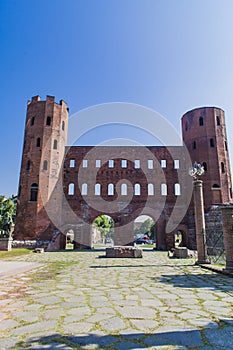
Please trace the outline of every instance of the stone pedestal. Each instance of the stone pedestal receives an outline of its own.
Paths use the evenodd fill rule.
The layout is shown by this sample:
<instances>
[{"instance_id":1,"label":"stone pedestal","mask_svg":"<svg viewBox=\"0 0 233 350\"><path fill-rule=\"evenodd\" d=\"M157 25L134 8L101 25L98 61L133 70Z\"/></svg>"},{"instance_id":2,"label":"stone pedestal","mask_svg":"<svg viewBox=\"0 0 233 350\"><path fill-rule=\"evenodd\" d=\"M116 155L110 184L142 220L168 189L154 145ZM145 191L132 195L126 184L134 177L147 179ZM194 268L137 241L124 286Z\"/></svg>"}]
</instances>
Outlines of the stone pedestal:
<instances>
[{"instance_id":1,"label":"stone pedestal","mask_svg":"<svg viewBox=\"0 0 233 350\"><path fill-rule=\"evenodd\" d=\"M115 247L110 247L106 248L106 257L111 258L142 258L142 251L140 248L129 246L113 246Z\"/></svg>"},{"instance_id":2,"label":"stone pedestal","mask_svg":"<svg viewBox=\"0 0 233 350\"><path fill-rule=\"evenodd\" d=\"M224 244L226 255L226 265L225 270L233 273L233 205L227 205L229 206L225 206L221 207L222 217L222 221L224 240Z\"/></svg>"},{"instance_id":3,"label":"stone pedestal","mask_svg":"<svg viewBox=\"0 0 233 350\"><path fill-rule=\"evenodd\" d=\"M198 257L198 261L197 259L196 264L208 264L209 262L207 258L206 237L205 224L204 209L203 192L202 181L198 179L194 180L194 196L195 218L196 238Z\"/></svg>"},{"instance_id":4,"label":"stone pedestal","mask_svg":"<svg viewBox=\"0 0 233 350\"><path fill-rule=\"evenodd\" d=\"M12 240L14 239L10 238L6 238L2 237L1 239L0 237L0 251L11 251L12 247Z\"/></svg>"}]
</instances>

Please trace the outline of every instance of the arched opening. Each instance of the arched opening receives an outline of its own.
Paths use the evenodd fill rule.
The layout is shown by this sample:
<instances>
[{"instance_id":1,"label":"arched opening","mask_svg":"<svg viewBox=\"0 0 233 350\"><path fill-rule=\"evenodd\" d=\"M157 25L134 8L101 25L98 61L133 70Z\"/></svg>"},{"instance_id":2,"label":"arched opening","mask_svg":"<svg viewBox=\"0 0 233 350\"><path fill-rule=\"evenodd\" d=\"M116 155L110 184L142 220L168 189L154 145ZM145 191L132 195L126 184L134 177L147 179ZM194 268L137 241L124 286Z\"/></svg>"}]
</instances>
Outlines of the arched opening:
<instances>
[{"instance_id":1,"label":"arched opening","mask_svg":"<svg viewBox=\"0 0 233 350\"><path fill-rule=\"evenodd\" d=\"M155 248L156 244L156 224L154 220L151 216L145 215L140 215L135 219L134 224L134 243L138 245L142 245L146 247L147 248Z\"/></svg>"},{"instance_id":2,"label":"arched opening","mask_svg":"<svg viewBox=\"0 0 233 350\"><path fill-rule=\"evenodd\" d=\"M49 116L47 116L46 122L46 126L50 126L51 124L51 117Z\"/></svg>"},{"instance_id":3,"label":"arched opening","mask_svg":"<svg viewBox=\"0 0 233 350\"><path fill-rule=\"evenodd\" d=\"M36 147L40 147L41 143L41 139L39 138L37 138L36 145Z\"/></svg>"},{"instance_id":4,"label":"arched opening","mask_svg":"<svg viewBox=\"0 0 233 350\"><path fill-rule=\"evenodd\" d=\"M178 229L174 234L174 247L176 248L181 247L185 247L187 246L187 242L186 235L185 231L181 229Z\"/></svg>"},{"instance_id":5,"label":"arched opening","mask_svg":"<svg viewBox=\"0 0 233 350\"><path fill-rule=\"evenodd\" d=\"M96 249L100 248L104 248L107 246L113 246L114 244L114 220L108 215L103 214L95 218L92 224L92 246Z\"/></svg>"},{"instance_id":6,"label":"arched opening","mask_svg":"<svg viewBox=\"0 0 233 350\"><path fill-rule=\"evenodd\" d=\"M203 162L202 165L204 169L204 171L207 171L208 170L207 163L205 162Z\"/></svg>"},{"instance_id":7,"label":"arched opening","mask_svg":"<svg viewBox=\"0 0 233 350\"><path fill-rule=\"evenodd\" d=\"M220 117L218 116L216 116L217 126L221 125L220 124Z\"/></svg>"},{"instance_id":8,"label":"arched opening","mask_svg":"<svg viewBox=\"0 0 233 350\"><path fill-rule=\"evenodd\" d=\"M199 126L203 126L204 125L204 121L202 115L199 119Z\"/></svg>"},{"instance_id":9,"label":"arched opening","mask_svg":"<svg viewBox=\"0 0 233 350\"><path fill-rule=\"evenodd\" d=\"M74 231L71 229L69 229L66 233L66 238L65 249L68 250L73 250L74 248Z\"/></svg>"},{"instance_id":10,"label":"arched opening","mask_svg":"<svg viewBox=\"0 0 233 350\"><path fill-rule=\"evenodd\" d=\"M30 201L35 202L37 201L38 193L38 184L34 183L33 183L30 188Z\"/></svg>"}]
</instances>

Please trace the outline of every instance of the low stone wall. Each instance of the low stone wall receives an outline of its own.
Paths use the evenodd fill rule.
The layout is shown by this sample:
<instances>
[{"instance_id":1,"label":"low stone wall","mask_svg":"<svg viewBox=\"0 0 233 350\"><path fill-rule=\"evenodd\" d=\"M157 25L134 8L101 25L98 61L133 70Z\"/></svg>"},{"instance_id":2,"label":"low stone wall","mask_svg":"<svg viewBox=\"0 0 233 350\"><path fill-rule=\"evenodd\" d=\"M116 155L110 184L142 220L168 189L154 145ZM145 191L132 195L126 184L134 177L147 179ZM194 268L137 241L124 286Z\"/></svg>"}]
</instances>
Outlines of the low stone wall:
<instances>
[{"instance_id":1,"label":"low stone wall","mask_svg":"<svg viewBox=\"0 0 233 350\"><path fill-rule=\"evenodd\" d=\"M42 248L46 249L50 241L46 241L28 240L22 240L24 241L18 240L13 240L12 243L12 248L23 248L34 249L39 247Z\"/></svg>"}]
</instances>

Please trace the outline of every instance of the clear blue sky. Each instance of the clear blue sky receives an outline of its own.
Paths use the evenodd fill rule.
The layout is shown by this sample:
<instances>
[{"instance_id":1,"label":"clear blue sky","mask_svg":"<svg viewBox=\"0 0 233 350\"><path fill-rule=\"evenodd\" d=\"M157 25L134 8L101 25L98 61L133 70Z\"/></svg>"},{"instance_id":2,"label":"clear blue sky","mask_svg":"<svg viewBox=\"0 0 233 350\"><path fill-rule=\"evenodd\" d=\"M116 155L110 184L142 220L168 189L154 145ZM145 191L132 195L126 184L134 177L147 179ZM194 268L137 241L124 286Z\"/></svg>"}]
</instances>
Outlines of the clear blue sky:
<instances>
[{"instance_id":1,"label":"clear blue sky","mask_svg":"<svg viewBox=\"0 0 233 350\"><path fill-rule=\"evenodd\" d=\"M233 0L227 0L36 0L0 0L0 26L1 60L0 72L1 82L1 130L0 147L1 151L0 194L12 195L17 193L27 100L38 93L43 100L46 95L54 95L58 101L62 98L69 104L70 114L92 105L115 101L120 101L140 104L154 109L173 123L176 129L180 132L180 118L186 111L198 106L215 105L225 109L230 152L233 156L233 75Z\"/></svg>"}]
</instances>

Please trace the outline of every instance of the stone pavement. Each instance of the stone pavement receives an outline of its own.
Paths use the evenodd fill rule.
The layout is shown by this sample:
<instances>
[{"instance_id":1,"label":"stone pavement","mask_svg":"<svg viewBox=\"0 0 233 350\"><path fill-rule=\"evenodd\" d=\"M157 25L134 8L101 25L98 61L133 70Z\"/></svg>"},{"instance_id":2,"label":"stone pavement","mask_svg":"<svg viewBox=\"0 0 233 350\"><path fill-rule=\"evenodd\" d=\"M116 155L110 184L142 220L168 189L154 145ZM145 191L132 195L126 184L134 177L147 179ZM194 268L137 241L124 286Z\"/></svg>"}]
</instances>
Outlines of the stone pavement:
<instances>
[{"instance_id":1,"label":"stone pavement","mask_svg":"<svg viewBox=\"0 0 233 350\"><path fill-rule=\"evenodd\" d=\"M28 271L20 274L3 277L0 282L0 349L67 349L98 349L121 350L146 349L200 349L204 350L221 349L233 349L233 279L193 265L193 260L169 259L165 252L143 252L143 259L104 259L104 252L72 252L67 251L25 255L13 260L18 262L43 263L36 271Z\"/></svg>"}]
</instances>

